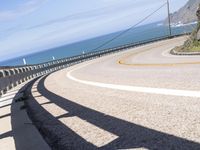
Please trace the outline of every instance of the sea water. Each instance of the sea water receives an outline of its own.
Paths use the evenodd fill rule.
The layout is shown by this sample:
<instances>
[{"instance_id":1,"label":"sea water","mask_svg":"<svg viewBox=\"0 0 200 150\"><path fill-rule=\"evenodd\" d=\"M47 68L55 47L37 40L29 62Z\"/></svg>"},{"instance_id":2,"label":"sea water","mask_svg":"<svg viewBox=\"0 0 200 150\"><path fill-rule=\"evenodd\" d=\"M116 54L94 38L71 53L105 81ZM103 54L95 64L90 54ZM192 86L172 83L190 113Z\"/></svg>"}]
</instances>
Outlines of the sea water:
<instances>
[{"instance_id":1,"label":"sea water","mask_svg":"<svg viewBox=\"0 0 200 150\"><path fill-rule=\"evenodd\" d=\"M12 66L23 65L23 58L25 58L27 64L37 64L53 60L54 59L59 59L72 56L78 55L96 50L96 48L103 44L122 32L124 31L120 31L118 32L117 32L102 36L75 43L62 46L42 51L37 53L31 54L8 60L1 62L0 61L0 66ZM169 35L169 27L158 23L153 23L151 24L145 25L135 28L124 34L110 43L98 49L99 50L115 47L131 43L140 42ZM184 26L172 27L172 35L177 35L190 32L194 29L195 25L188 25Z\"/></svg>"}]
</instances>

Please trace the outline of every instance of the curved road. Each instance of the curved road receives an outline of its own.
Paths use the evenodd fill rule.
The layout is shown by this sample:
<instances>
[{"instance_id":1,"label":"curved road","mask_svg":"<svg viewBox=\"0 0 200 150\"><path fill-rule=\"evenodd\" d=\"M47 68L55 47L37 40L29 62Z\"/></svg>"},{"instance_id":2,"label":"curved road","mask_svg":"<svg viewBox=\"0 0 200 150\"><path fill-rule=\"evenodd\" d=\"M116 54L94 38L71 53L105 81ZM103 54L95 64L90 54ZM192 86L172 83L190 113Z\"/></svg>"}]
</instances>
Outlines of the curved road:
<instances>
[{"instance_id":1,"label":"curved road","mask_svg":"<svg viewBox=\"0 0 200 150\"><path fill-rule=\"evenodd\" d=\"M131 149L135 148L144 149L200 149L200 75L200 56L173 56L169 54L169 50L176 46L181 45L185 41L186 37L179 37L146 45L84 63L59 71L41 79L33 85L32 90L33 99L31 102L34 107L32 108L39 120L49 124L44 129L49 131L53 136L57 138L57 142L52 143L56 148L87 149ZM48 120L44 116L48 116Z\"/></svg>"}]
</instances>

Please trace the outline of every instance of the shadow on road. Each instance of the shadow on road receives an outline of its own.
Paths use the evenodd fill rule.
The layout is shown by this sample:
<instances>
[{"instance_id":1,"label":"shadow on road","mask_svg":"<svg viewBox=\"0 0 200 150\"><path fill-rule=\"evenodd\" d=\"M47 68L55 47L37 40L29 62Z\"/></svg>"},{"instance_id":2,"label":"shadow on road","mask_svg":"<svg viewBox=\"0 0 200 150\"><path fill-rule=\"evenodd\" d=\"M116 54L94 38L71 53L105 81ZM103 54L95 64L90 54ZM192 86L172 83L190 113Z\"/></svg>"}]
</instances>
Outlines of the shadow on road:
<instances>
[{"instance_id":1,"label":"shadow on road","mask_svg":"<svg viewBox=\"0 0 200 150\"><path fill-rule=\"evenodd\" d=\"M127 121L116 118L112 116L106 115L102 113L83 106L62 97L53 93L44 87L44 82L46 77L39 81L38 88L38 92L43 96L50 100L50 102L55 104L60 107L69 112L69 114L65 116L60 116L56 118L49 114L45 116L47 120L53 117L56 125L62 124L63 132L62 136L56 140L62 140L62 138L68 136L68 138L72 143L68 142L67 144L73 149L73 145L75 150L79 144L79 149L83 148L92 149L96 149L98 148L83 139L60 122L59 122L58 118L70 116L76 116L102 129L114 134L118 136L118 138L110 143L98 149L120 149L141 148L145 148L151 150L160 149L165 150L163 149L192 150L200 150L200 144L189 140L178 137L165 133L144 127ZM41 110L44 111L46 110ZM47 113L49 112L44 112Z\"/></svg>"},{"instance_id":2,"label":"shadow on road","mask_svg":"<svg viewBox=\"0 0 200 150\"><path fill-rule=\"evenodd\" d=\"M97 149L97 147L90 143L89 143L84 139L78 135L76 133L61 122L55 117L43 108L42 106L47 104L51 104L54 102L45 102L41 104L40 104L34 99L38 97L37 96L35 97L33 97L33 95L29 97L28 106L28 113L30 117L40 132L43 136L43 137L53 150L57 150L74 149Z\"/></svg>"}]
</instances>

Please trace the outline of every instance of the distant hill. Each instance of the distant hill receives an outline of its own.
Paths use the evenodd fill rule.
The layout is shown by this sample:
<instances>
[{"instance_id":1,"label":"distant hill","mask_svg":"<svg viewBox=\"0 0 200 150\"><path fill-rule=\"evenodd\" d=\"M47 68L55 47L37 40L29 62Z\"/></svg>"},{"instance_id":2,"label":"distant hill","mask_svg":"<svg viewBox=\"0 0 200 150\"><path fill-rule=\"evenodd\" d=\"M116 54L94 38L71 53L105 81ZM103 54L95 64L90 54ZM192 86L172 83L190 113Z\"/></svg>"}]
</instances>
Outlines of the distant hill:
<instances>
[{"instance_id":1,"label":"distant hill","mask_svg":"<svg viewBox=\"0 0 200 150\"><path fill-rule=\"evenodd\" d=\"M185 5L176 12L170 15L171 19L171 23L174 25L179 24L186 24L197 21L196 12L200 3L200 0L189 0ZM164 24L168 24L168 19L166 19L164 23Z\"/></svg>"}]
</instances>

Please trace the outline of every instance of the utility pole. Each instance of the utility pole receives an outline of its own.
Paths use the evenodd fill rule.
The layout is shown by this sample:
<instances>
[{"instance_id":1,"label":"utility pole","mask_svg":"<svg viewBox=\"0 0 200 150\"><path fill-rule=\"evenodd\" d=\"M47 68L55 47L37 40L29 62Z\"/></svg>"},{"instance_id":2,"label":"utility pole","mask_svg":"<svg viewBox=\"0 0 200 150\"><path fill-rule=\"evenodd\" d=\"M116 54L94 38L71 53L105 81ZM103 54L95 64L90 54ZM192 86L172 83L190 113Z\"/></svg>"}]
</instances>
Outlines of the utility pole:
<instances>
[{"instance_id":1,"label":"utility pole","mask_svg":"<svg viewBox=\"0 0 200 150\"><path fill-rule=\"evenodd\" d=\"M167 6L168 14L168 18L169 32L169 36L171 37L172 36L171 25L170 11L169 0L167 0Z\"/></svg>"}]
</instances>

